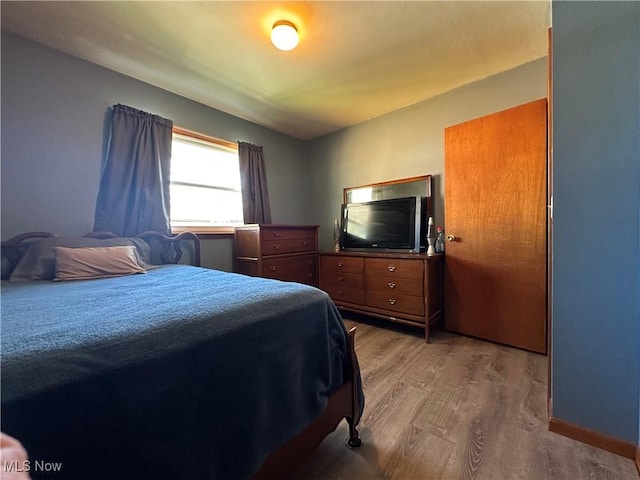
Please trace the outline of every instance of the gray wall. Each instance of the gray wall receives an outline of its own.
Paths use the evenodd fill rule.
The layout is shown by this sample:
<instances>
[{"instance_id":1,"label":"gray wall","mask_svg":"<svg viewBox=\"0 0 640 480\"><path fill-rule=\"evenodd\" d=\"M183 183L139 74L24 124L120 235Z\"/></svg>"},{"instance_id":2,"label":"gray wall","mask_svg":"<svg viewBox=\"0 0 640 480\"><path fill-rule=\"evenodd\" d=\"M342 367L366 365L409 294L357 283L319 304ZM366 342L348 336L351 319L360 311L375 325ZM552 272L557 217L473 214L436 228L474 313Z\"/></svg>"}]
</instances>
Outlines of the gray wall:
<instances>
[{"instance_id":1,"label":"gray wall","mask_svg":"<svg viewBox=\"0 0 640 480\"><path fill-rule=\"evenodd\" d=\"M273 221L277 223L305 223L307 215L305 182L299 181L306 176L306 145L302 142L213 109L142 82L2 31L1 57L2 77L1 102L2 147L1 233L3 240L24 231L43 230L62 235L82 235L92 230L101 167L109 125L109 110L112 105L122 103L172 119L176 125L232 141L247 141L264 147ZM232 241L227 239L203 241L203 265L226 270L232 269Z\"/></svg>"},{"instance_id":2,"label":"gray wall","mask_svg":"<svg viewBox=\"0 0 640 480\"><path fill-rule=\"evenodd\" d=\"M545 57L511 70L456 89L431 99L313 141L309 145L310 164L313 174L312 190L314 199L311 221L320 225L320 245L322 249L331 249L333 242L333 220L340 215L343 188L352 186L428 174L434 175L435 193L435 223L444 225L443 197L444 193L444 128L478 117L542 98L547 97L547 58Z\"/></svg>"},{"instance_id":3,"label":"gray wall","mask_svg":"<svg viewBox=\"0 0 640 480\"><path fill-rule=\"evenodd\" d=\"M634 443L639 444L640 376L640 143L640 2L576 2L554 1L552 5L553 19L554 142L553 173L554 185L552 371L553 417Z\"/></svg>"}]
</instances>

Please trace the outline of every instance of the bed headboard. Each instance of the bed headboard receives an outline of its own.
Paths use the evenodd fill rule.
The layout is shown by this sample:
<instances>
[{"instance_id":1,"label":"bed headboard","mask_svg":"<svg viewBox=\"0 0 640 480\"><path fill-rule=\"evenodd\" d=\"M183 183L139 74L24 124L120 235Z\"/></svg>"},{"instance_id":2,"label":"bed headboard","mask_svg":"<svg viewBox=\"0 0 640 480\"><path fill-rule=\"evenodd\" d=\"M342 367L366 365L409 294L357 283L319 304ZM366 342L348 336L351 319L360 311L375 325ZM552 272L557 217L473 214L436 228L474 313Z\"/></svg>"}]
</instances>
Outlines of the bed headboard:
<instances>
[{"instance_id":1,"label":"bed headboard","mask_svg":"<svg viewBox=\"0 0 640 480\"><path fill-rule=\"evenodd\" d=\"M156 232L149 231L136 235L136 238L140 238L151 246L151 262L155 264L175 264L180 261L184 252L188 252L193 265L201 266L200 245L199 239L193 232L184 232L171 236ZM28 232L13 237L0 243L2 267L2 279L7 279L31 242L44 238L57 236L48 232ZM99 239L118 238L118 236L110 232L92 232L83 236L83 238L95 238Z\"/></svg>"},{"instance_id":2,"label":"bed headboard","mask_svg":"<svg viewBox=\"0 0 640 480\"><path fill-rule=\"evenodd\" d=\"M140 238L146 241L151 247L151 259L153 264L175 264L179 262L185 250L186 246L184 242L191 242L191 257L195 266L201 266L200 247L200 242L198 236L191 232L183 232L173 236L166 235L158 232L151 231L147 231L136 235L136 238ZM83 236L87 238L117 238L118 236L110 232L93 232Z\"/></svg>"}]
</instances>

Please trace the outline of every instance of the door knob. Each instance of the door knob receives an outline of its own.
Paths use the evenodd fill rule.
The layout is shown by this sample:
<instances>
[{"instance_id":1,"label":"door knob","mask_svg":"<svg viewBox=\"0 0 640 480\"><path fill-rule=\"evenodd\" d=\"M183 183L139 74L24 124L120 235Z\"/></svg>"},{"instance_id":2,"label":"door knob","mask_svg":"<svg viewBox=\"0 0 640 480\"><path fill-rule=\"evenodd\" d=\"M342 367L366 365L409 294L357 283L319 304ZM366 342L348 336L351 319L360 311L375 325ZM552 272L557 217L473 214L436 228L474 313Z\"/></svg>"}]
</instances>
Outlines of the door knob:
<instances>
[{"instance_id":1,"label":"door knob","mask_svg":"<svg viewBox=\"0 0 640 480\"><path fill-rule=\"evenodd\" d=\"M448 235L447 236L447 241L452 242L454 242L456 239L455 235L450 234Z\"/></svg>"}]
</instances>

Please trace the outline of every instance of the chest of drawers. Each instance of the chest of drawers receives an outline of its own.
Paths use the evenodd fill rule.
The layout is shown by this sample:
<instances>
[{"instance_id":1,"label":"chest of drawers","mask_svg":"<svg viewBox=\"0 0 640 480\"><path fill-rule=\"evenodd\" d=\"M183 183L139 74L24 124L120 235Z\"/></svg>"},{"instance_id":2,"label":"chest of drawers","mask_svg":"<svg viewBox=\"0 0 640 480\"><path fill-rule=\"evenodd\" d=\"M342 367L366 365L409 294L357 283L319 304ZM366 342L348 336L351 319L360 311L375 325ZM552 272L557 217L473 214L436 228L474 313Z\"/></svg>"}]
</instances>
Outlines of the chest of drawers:
<instances>
[{"instance_id":1,"label":"chest of drawers","mask_svg":"<svg viewBox=\"0 0 640 480\"><path fill-rule=\"evenodd\" d=\"M235 228L234 241L235 253L234 272L250 275L276 279L286 281L292 281L317 286L317 225L272 225L254 224Z\"/></svg>"},{"instance_id":2,"label":"chest of drawers","mask_svg":"<svg viewBox=\"0 0 640 480\"><path fill-rule=\"evenodd\" d=\"M429 327L442 318L442 287L443 255L429 256L422 254L401 254L366 252L351 252L347 253L321 252L319 256L319 287L329 294L339 308L383 318L424 328L427 341L429 337Z\"/></svg>"}]
</instances>

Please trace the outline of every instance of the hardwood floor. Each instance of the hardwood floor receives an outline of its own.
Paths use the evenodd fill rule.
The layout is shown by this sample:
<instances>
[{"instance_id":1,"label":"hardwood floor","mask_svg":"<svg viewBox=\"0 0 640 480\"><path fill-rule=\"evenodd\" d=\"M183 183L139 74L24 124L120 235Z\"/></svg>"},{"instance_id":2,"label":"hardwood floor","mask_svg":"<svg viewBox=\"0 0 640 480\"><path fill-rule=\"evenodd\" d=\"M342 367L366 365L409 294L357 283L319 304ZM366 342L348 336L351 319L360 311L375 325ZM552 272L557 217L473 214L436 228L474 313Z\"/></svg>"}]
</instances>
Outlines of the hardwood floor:
<instances>
[{"instance_id":1,"label":"hardwood floor","mask_svg":"<svg viewBox=\"0 0 640 480\"><path fill-rule=\"evenodd\" d=\"M547 428L547 356L434 330L430 344L425 344L421 330L358 317L345 316L346 326L357 325L356 342L366 400L364 412L359 428L363 445L358 449L348 449L344 442L348 433L345 421L321 444L317 451L296 473L294 480L324 479L339 480L381 479L530 480L557 479L577 480L586 479L639 479L633 461L550 432ZM357 323L348 318L358 318Z\"/></svg>"}]
</instances>

